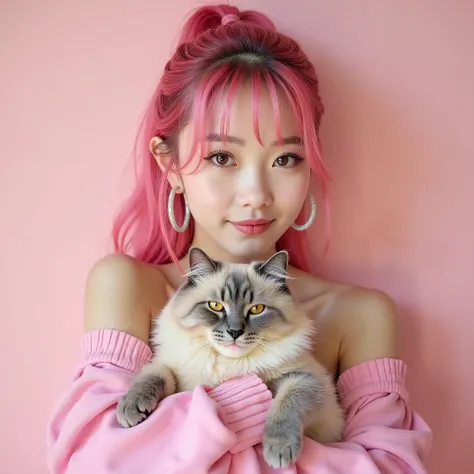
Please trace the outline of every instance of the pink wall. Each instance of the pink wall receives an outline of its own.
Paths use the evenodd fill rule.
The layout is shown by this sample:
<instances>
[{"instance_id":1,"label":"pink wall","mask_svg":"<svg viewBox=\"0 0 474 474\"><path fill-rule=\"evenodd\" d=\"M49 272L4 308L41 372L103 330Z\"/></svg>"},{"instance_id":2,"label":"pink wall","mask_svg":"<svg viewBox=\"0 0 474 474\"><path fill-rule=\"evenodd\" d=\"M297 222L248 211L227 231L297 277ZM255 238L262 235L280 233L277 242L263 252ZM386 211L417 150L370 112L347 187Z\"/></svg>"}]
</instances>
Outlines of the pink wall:
<instances>
[{"instance_id":1,"label":"pink wall","mask_svg":"<svg viewBox=\"0 0 474 474\"><path fill-rule=\"evenodd\" d=\"M298 36L319 69L327 111L323 132L324 147L337 184L333 192L334 238L330 253L321 265L326 275L341 280L376 286L390 293L400 305L401 349L410 366L411 402L433 426L436 438L429 471L434 474L473 472L474 451L471 445L474 426L472 360L474 298L474 228L472 215L474 163L474 67L471 54L474 43L474 3L468 0L392 2L298 1L298 10L284 0L240 2L270 13L283 30ZM111 0L75 2L25 0L21 2L2 2L0 17L0 50L1 158L0 189L2 203L0 277L2 319L0 323L0 370L2 374L0 441L3 473L44 474L44 434L48 416L77 361L82 324L82 294L86 272L93 261L105 251L111 215L127 183L126 165L139 114L165 60L182 17L198 1L171 1L172 12L164 16L163 2L141 0L134 3Z\"/></svg>"}]
</instances>

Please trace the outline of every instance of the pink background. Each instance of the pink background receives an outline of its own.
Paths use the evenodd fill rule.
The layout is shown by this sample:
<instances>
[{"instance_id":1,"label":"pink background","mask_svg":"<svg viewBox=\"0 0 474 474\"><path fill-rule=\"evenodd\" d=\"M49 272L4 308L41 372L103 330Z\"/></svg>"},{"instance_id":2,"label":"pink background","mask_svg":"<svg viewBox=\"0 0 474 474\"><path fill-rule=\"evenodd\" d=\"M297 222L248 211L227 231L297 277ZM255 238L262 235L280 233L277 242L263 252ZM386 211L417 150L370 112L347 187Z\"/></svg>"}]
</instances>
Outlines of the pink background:
<instances>
[{"instance_id":1,"label":"pink background","mask_svg":"<svg viewBox=\"0 0 474 474\"><path fill-rule=\"evenodd\" d=\"M431 423L436 439L429 465L431 474L468 473L474 467L473 430L474 421L472 364L474 320L474 223L471 207L474 201L474 61L474 1L314 1L240 1L270 14L282 30L298 37L319 71L327 111L323 128L323 145L336 182L333 192L334 236L331 251L319 268L327 277L378 287L393 296L399 305L402 355L410 365L409 386L414 407ZM0 9L0 58L1 233L0 282L1 294L0 359L2 379L0 425L1 471L6 474L45 474L45 427L51 410L69 379L78 360L82 322L82 297L86 274L93 261L110 248L108 236L112 213L129 182L129 155L140 113L159 75L185 13L199 2L190 0L156 1L91 0L84 2L2 0Z\"/></svg>"}]
</instances>

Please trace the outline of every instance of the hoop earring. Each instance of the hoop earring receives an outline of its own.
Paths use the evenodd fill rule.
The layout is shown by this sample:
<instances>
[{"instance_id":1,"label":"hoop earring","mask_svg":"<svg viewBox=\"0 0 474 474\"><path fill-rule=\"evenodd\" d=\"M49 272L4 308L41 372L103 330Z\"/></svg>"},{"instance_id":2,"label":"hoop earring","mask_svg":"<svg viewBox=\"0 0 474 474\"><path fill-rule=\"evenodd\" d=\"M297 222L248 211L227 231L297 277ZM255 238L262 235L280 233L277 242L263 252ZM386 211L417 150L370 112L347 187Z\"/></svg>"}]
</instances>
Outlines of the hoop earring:
<instances>
[{"instance_id":1,"label":"hoop earring","mask_svg":"<svg viewBox=\"0 0 474 474\"><path fill-rule=\"evenodd\" d=\"M304 231L306 230L313 224L316 217L316 201L314 197L311 192L308 192L307 197L309 198L311 206L311 212L307 222L301 225L297 225L296 223L292 224L292 228L298 231Z\"/></svg>"},{"instance_id":2,"label":"hoop earring","mask_svg":"<svg viewBox=\"0 0 474 474\"><path fill-rule=\"evenodd\" d=\"M190 218L190 212L186 197L184 193L183 194L184 201L185 207L185 216L183 222L181 226L178 225L174 214L174 201L176 193L176 189L172 187L168 200L168 214L169 220L173 228L177 232L184 232L187 228L189 224Z\"/></svg>"}]
</instances>

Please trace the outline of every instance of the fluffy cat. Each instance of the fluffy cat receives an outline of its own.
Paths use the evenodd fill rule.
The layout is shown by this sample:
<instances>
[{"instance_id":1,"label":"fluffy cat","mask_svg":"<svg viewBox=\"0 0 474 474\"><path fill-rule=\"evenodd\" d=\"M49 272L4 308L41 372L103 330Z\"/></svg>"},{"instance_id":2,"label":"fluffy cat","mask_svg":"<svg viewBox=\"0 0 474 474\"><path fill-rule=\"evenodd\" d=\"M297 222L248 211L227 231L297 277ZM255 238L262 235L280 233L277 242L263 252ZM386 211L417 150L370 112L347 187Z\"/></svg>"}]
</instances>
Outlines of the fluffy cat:
<instances>
[{"instance_id":1,"label":"fluffy cat","mask_svg":"<svg viewBox=\"0 0 474 474\"><path fill-rule=\"evenodd\" d=\"M195 247L190 250L190 269L186 281L177 291L156 319L151 336L151 343L155 351L152 361L144 367L132 384L128 392L118 403L117 418L122 427L131 427L140 423L156 408L160 400L174 392L191 390L200 384L216 386L231 378L253 373L261 377L273 393L273 401L265 424L263 444L265 461L272 467L286 467L297 459L302 446L303 433L320 443L340 441L344 425L343 412L339 405L334 384L328 372L310 355L311 339L314 332L311 320L296 307L287 285L288 254L284 251L278 252L265 262L254 262L250 264L230 264L212 260L201 250Z\"/></svg>"}]
</instances>

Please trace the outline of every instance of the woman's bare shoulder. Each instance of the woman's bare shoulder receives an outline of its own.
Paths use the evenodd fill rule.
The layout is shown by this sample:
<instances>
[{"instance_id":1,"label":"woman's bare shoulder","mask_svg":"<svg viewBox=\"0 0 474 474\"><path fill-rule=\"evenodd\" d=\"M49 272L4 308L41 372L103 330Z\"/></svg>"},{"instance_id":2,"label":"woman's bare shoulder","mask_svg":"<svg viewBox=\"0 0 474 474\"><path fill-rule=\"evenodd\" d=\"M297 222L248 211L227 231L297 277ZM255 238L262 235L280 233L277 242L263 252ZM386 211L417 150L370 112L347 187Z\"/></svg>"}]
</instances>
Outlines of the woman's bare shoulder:
<instances>
[{"instance_id":1,"label":"woman's bare shoulder","mask_svg":"<svg viewBox=\"0 0 474 474\"><path fill-rule=\"evenodd\" d=\"M335 311L341 315L342 339L340 351L340 368L341 372L358 364L370 360L384 358L398 358L397 339L397 310L394 301L384 292L376 289L357 287L351 287L349 291L342 294L336 301Z\"/></svg>"},{"instance_id":2,"label":"woman's bare shoulder","mask_svg":"<svg viewBox=\"0 0 474 474\"><path fill-rule=\"evenodd\" d=\"M298 290L304 307L316 316L322 328L328 332L339 346L338 353L338 366L341 373L345 370L364 361L385 357L397 357L397 314L395 302L385 293L377 289L354 286L332 282L298 270L294 272L295 280L300 282Z\"/></svg>"},{"instance_id":3,"label":"woman's bare shoulder","mask_svg":"<svg viewBox=\"0 0 474 474\"><path fill-rule=\"evenodd\" d=\"M159 267L141 262L134 258L123 254L110 254L97 261L89 271L86 283L84 309L84 323L86 331L103 328L122 330L148 343L151 321L158 311L165 305L168 298L167 293L167 283Z\"/></svg>"}]
</instances>

